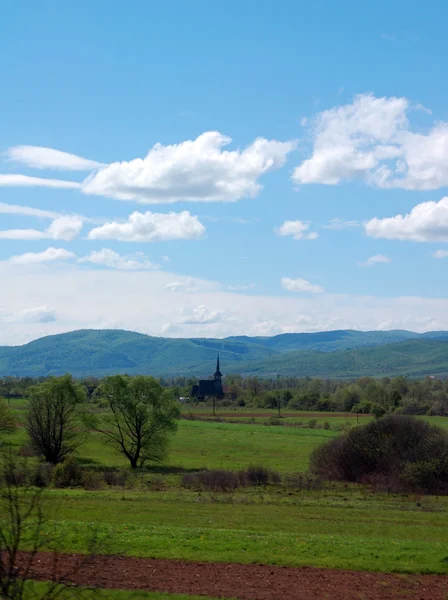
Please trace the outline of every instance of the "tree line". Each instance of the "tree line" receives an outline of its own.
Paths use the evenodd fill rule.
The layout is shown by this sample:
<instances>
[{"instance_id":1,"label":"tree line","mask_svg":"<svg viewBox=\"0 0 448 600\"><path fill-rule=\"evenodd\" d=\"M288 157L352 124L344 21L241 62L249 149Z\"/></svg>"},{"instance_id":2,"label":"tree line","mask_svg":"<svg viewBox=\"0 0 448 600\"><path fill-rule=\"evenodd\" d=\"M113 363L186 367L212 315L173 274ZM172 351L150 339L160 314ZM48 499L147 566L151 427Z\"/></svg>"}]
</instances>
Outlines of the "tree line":
<instances>
[{"instance_id":1,"label":"tree line","mask_svg":"<svg viewBox=\"0 0 448 600\"><path fill-rule=\"evenodd\" d=\"M238 375L227 375L223 380L226 397L220 403L220 407L242 407L276 409L305 410L332 412L352 412L380 414L395 412L410 414L448 415L448 379L443 380L428 377L418 380L400 377L378 379L366 377L348 381L313 378L282 377L267 379L256 377L245 377ZM44 384L46 380L42 379L4 377L0 381L0 396L8 400L29 395L29 390L37 385ZM177 399L181 398L187 403L195 403L195 399L190 399L191 388L198 381L193 378L177 377L155 379L161 389ZM86 402L101 403L107 406L107 399L103 398L104 382L112 379L85 378L77 381L82 389Z\"/></svg>"}]
</instances>

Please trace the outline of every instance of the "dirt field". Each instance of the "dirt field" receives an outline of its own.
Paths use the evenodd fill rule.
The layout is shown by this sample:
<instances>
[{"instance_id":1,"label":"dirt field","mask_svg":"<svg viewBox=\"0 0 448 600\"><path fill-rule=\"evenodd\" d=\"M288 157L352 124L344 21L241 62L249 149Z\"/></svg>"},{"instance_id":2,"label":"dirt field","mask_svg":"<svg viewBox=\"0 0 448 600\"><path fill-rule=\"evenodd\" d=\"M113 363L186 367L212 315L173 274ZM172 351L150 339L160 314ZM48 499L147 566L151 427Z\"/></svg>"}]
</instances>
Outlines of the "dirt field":
<instances>
[{"instance_id":1,"label":"dirt field","mask_svg":"<svg viewBox=\"0 0 448 600\"><path fill-rule=\"evenodd\" d=\"M298 568L255 565L226 564L147 559L113 556L97 556L88 563L83 565L70 580L79 585L109 588L203 595L221 598L236 598L242 600L385 600L400 598L419 600L445 600L448 596L448 576L438 575L395 575L375 573L318 569L306 567ZM37 579L49 579L53 571L53 559L51 554L39 553L34 564L33 577ZM61 573L68 573L81 559L79 555L67 554L59 556L58 567ZM22 555L20 559L25 560L26 556Z\"/></svg>"},{"instance_id":2,"label":"dirt field","mask_svg":"<svg viewBox=\"0 0 448 600\"><path fill-rule=\"evenodd\" d=\"M314 418L322 418L326 419L334 417L351 418L351 419L356 418L356 413L330 412L308 412L303 414L283 412L282 410L281 416L287 418L299 418L303 419ZM262 418L277 417L273 412L240 412L236 411L230 412L224 412L219 410L215 416L227 418L227 417L250 418ZM360 418L371 418L371 414L365 414L361 413L357 415ZM203 413L197 413L201 416L213 417L212 413L205 412Z\"/></svg>"}]
</instances>

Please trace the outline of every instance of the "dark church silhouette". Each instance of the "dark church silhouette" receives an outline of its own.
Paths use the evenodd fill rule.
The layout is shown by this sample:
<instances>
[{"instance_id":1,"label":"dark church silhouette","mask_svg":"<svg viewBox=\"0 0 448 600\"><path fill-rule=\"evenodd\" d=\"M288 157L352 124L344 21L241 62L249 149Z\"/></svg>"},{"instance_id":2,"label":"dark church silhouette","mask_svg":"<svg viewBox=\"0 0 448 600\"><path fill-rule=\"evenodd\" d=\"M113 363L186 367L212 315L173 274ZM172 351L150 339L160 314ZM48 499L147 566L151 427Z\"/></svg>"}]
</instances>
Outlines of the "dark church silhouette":
<instances>
[{"instance_id":1,"label":"dark church silhouette","mask_svg":"<svg viewBox=\"0 0 448 600\"><path fill-rule=\"evenodd\" d=\"M211 397L214 399L222 399L225 397L222 384L222 374L220 370L220 362L219 355L218 353L216 369L213 379L205 380L199 380L198 385L194 385L191 393L192 397L200 401L204 401L206 397Z\"/></svg>"}]
</instances>

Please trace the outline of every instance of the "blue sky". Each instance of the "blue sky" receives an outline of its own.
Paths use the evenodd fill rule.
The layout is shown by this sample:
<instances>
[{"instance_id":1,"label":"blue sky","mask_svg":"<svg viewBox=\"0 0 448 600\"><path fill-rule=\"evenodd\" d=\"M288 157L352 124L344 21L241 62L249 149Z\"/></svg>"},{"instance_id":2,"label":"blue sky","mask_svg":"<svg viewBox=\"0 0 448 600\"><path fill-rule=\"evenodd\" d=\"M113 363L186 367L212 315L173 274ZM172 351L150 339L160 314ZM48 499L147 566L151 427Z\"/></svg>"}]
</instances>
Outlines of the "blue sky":
<instances>
[{"instance_id":1,"label":"blue sky","mask_svg":"<svg viewBox=\"0 0 448 600\"><path fill-rule=\"evenodd\" d=\"M380 2L200 1L65 2L19 0L2 4L0 23L1 80L0 111L0 274L5 285L0 304L0 344L18 344L44 335L86 327L121 327L158 335L186 336L269 335L284 332L342 328L423 330L448 328L448 245L448 127L445 24L448 13L446 2Z\"/></svg>"}]
</instances>

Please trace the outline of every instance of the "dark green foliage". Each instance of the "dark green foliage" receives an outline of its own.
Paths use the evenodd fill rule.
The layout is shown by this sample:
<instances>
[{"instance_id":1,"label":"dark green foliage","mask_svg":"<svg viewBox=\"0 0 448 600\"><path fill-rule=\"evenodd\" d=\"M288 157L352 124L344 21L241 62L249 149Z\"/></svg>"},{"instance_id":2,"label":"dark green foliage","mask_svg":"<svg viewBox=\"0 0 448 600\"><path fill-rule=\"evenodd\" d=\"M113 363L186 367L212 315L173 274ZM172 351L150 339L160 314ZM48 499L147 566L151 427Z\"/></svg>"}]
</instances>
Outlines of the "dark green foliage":
<instances>
[{"instance_id":1,"label":"dark green foliage","mask_svg":"<svg viewBox=\"0 0 448 600\"><path fill-rule=\"evenodd\" d=\"M79 410L85 399L85 392L81 385L73 380L69 374L58 378L52 377L37 386L30 388L29 393L28 417L25 425L33 448L49 463L57 464L63 461L73 453L83 441L79 431Z\"/></svg>"},{"instance_id":2,"label":"dark green foliage","mask_svg":"<svg viewBox=\"0 0 448 600\"><path fill-rule=\"evenodd\" d=\"M385 486L395 490L400 488L431 493L448 493L448 432L425 422L408 416L391 415L371 422L364 426L353 428L345 434L315 449L310 457L310 468L313 473L331 479L362 483L373 483L381 479Z\"/></svg>"},{"instance_id":3,"label":"dark green foliage","mask_svg":"<svg viewBox=\"0 0 448 600\"><path fill-rule=\"evenodd\" d=\"M4 401L0 399L0 436L10 433L14 430L16 425L15 420Z\"/></svg>"}]
</instances>

